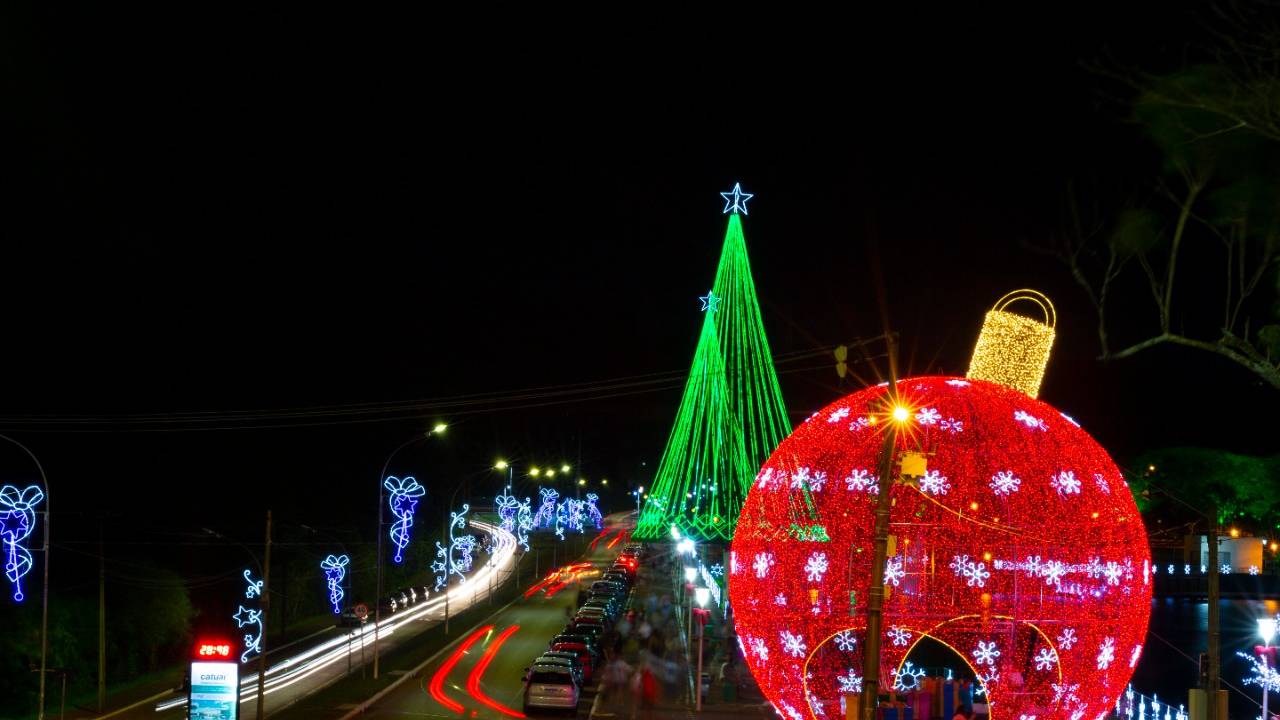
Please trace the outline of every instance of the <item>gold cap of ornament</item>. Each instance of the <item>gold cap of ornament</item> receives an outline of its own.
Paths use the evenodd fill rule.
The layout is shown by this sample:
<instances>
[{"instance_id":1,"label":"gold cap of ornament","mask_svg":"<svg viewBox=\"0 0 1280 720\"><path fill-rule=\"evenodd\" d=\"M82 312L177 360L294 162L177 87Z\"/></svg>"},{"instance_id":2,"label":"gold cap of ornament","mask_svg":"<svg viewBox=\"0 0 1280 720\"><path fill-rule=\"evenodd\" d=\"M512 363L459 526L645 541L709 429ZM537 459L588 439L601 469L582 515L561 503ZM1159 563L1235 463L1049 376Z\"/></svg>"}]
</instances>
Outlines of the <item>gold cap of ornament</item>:
<instances>
[{"instance_id":1,"label":"gold cap of ornament","mask_svg":"<svg viewBox=\"0 0 1280 720\"><path fill-rule=\"evenodd\" d=\"M1037 396L1055 337L1056 313L1048 297L1036 290L1020 289L1009 293L999 299L985 317L983 325L973 353L967 377L999 383L1018 390L1033 398ZM1045 319L1041 320L1010 312L1005 308L1020 300L1037 306Z\"/></svg>"}]
</instances>

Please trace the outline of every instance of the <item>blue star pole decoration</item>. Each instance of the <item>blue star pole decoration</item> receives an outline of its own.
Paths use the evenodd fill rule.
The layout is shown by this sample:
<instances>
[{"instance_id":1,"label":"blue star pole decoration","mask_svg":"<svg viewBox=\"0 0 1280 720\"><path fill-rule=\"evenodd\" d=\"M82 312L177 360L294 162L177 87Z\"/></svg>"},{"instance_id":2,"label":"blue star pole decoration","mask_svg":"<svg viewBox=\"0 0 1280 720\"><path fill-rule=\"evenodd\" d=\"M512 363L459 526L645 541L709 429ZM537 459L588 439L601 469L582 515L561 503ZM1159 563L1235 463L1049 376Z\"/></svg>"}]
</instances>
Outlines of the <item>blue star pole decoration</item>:
<instances>
[{"instance_id":1,"label":"blue star pole decoration","mask_svg":"<svg viewBox=\"0 0 1280 720\"><path fill-rule=\"evenodd\" d=\"M34 562L31 554L23 542L33 533L36 522L36 513L34 509L44 498L44 492L37 486L33 485L21 490L12 485L4 485L0 490L0 543L3 547L5 576L14 586L13 599L21 603L25 597L20 580L32 569Z\"/></svg>"},{"instance_id":2,"label":"blue star pole decoration","mask_svg":"<svg viewBox=\"0 0 1280 720\"><path fill-rule=\"evenodd\" d=\"M701 296L698 298L702 303L701 311L717 312L721 298L715 295L713 291L709 291L706 296Z\"/></svg>"},{"instance_id":3,"label":"blue star pole decoration","mask_svg":"<svg viewBox=\"0 0 1280 720\"><path fill-rule=\"evenodd\" d=\"M240 605L237 612L233 616L237 623L237 627L256 626L256 633L247 631L244 635L245 649L241 656L241 663L246 662L253 655L261 652L261 643L264 632L264 627L262 619L262 609L250 609ZM243 576L247 584L246 598L250 599L261 596L264 581L254 581L249 570L244 570Z\"/></svg>"},{"instance_id":4,"label":"blue star pole decoration","mask_svg":"<svg viewBox=\"0 0 1280 720\"><path fill-rule=\"evenodd\" d=\"M747 202L754 197L754 194L746 193L741 190L740 183L736 183L731 191L720 193L725 202L723 213L727 214L731 212L736 213L740 212L745 215L749 214L746 205Z\"/></svg>"}]
</instances>

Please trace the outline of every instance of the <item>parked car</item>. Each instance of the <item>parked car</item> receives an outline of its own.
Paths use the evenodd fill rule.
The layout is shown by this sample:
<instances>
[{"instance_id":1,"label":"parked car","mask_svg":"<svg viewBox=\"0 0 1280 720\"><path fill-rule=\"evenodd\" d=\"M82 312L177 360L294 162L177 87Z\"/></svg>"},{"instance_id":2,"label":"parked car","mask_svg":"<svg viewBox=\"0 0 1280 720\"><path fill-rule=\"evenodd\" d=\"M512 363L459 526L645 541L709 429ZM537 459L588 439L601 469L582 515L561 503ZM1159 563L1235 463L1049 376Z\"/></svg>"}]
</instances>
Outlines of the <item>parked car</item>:
<instances>
[{"instance_id":1,"label":"parked car","mask_svg":"<svg viewBox=\"0 0 1280 720\"><path fill-rule=\"evenodd\" d=\"M580 687L586 685L578 659L574 656L567 654L558 654L552 655L545 654L534 659L534 665L544 665L561 666L567 668L573 673L575 680Z\"/></svg>"},{"instance_id":2,"label":"parked car","mask_svg":"<svg viewBox=\"0 0 1280 720\"><path fill-rule=\"evenodd\" d=\"M403 605L412 605L416 603L418 599L418 594L415 588L410 587L397 590L395 594L398 597L403 598Z\"/></svg>"},{"instance_id":3,"label":"parked car","mask_svg":"<svg viewBox=\"0 0 1280 720\"><path fill-rule=\"evenodd\" d=\"M570 651L562 651L548 650L541 655L539 659L546 658L556 658L571 661L580 674L584 684L590 681L592 677L594 668L590 661L583 662L577 653Z\"/></svg>"},{"instance_id":4,"label":"parked car","mask_svg":"<svg viewBox=\"0 0 1280 720\"><path fill-rule=\"evenodd\" d=\"M561 641L553 642L549 647L549 651L560 652L569 652L574 654L578 657L580 664L584 667L590 667L594 668L595 662L595 654L593 650L593 646L580 640L572 641Z\"/></svg>"},{"instance_id":5,"label":"parked car","mask_svg":"<svg viewBox=\"0 0 1280 720\"><path fill-rule=\"evenodd\" d=\"M527 714L536 709L567 710L576 710L579 701L580 689L574 678L572 671L565 667L553 665L534 665L524 677L523 711Z\"/></svg>"}]
</instances>

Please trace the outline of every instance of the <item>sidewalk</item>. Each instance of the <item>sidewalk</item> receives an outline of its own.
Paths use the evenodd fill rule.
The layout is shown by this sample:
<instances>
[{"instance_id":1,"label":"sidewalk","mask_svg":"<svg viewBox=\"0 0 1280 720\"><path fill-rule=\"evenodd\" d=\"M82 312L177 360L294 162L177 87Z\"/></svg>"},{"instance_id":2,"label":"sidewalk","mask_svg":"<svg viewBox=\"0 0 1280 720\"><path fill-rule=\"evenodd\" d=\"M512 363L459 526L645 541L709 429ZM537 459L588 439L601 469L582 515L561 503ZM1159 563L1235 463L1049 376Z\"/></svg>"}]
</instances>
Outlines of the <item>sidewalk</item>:
<instances>
[{"instance_id":1,"label":"sidewalk","mask_svg":"<svg viewBox=\"0 0 1280 720\"><path fill-rule=\"evenodd\" d=\"M693 685L698 649L696 623L692 646L687 642L688 610L682 580L676 585L674 571L683 564L674 564L673 547L668 543L647 544L648 554L641 564L629 605L633 620L619 623L620 647L619 657L633 668L649 668L657 681L656 699L649 705L642 700L643 691L637 687L602 689L600 701L594 704L589 717L604 720L647 720L690 719L696 716L714 720L748 720L772 718L775 714L760 692L741 657L735 636L725 628L724 619L714 607L703 647L703 670L712 680L700 712L694 710ZM725 700L727 683L731 700Z\"/></svg>"}]
</instances>

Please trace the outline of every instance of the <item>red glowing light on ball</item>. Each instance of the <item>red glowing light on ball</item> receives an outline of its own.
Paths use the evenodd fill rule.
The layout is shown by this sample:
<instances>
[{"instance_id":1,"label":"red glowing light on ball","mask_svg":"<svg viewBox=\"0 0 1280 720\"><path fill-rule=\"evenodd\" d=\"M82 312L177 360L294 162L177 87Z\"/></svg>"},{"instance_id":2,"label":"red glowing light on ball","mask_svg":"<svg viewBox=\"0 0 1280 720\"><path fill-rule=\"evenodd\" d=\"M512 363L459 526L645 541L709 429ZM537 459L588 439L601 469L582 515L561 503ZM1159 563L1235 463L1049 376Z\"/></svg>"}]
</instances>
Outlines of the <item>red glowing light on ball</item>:
<instances>
[{"instance_id":1,"label":"red glowing light on ball","mask_svg":"<svg viewBox=\"0 0 1280 720\"><path fill-rule=\"evenodd\" d=\"M900 399L911 409L895 448L898 461L906 451L924 451L928 466L918 485L895 484L889 529L896 542L886 570L881 686L887 692L913 646L926 635L954 649L984 683L994 720L1042 719L1094 720L1113 707L1137 663L1147 626L1151 593L1149 548L1141 518L1119 470L1104 449L1069 418L1047 404L999 384L956 378L922 377L898 383ZM879 455L891 421L883 415L887 388L880 386L854 393L815 414L780 445L761 470L745 502L731 550L729 592L748 665L779 713L790 720L823 720L841 715L841 695L861 685Z\"/></svg>"}]
</instances>

